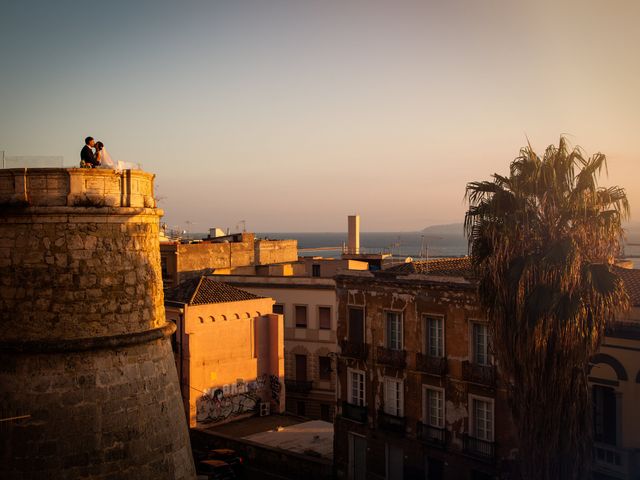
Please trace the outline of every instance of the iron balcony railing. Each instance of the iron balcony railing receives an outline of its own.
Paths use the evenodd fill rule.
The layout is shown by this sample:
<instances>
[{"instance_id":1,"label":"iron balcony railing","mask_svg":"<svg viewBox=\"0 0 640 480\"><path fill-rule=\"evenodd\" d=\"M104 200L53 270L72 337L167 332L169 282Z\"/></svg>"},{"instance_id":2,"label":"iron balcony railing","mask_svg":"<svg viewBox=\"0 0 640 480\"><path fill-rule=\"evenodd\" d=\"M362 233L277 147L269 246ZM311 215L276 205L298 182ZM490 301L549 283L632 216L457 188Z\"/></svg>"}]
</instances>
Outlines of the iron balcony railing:
<instances>
[{"instance_id":1,"label":"iron balcony railing","mask_svg":"<svg viewBox=\"0 0 640 480\"><path fill-rule=\"evenodd\" d=\"M418 352L416 354L416 370L429 374L438 376L442 376L446 374L447 370L447 361L446 357L435 357Z\"/></svg>"},{"instance_id":2,"label":"iron balcony railing","mask_svg":"<svg viewBox=\"0 0 640 480\"><path fill-rule=\"evenodd\" d=\"M378 410L378 424L379 428L392 432L404 434L406 426L406 418L386 413L384 410Z\"/></svg>"},{"instance_id":3,"label":"iron balcony railing","mask_svg":"<svg viewBox=\"0 0 640 480\"><path fill-rule=\"evenodd\" d=\"M593 448L593 466L596 471L607 474L623 475L623 478L631 478L632 464L630 451L616 446L598 442L596 442Z\"/></svg>"},{"instance_id":4,"label":"iron balcony railing","mask_svg":"<svg viewBox=\"0 0 640 480\"><path fill-rule=\"evenodd\" d=\"M378 346L376 352L376 357L377 363L387 365L398 368L406 368L406 350L397 350Z\"/></svg>"},{"instance_id":5,"label":"iron balcony railing","mask_svg":"<svg viewBox=\"0 0 640 480\"><path fill-rule=\"evenodd\" d=\"M464 435L463 440L463 445L465 453L482 460L489 462L493 462L495 459L495 443L490 441L479 439L469 435Z\"/></svg>"},{"instance_id":6,"label":"iron balcony railing","mask_svg":"<svg viewBox=\"0 0 640 480\"><path fill-rule=\"evenodd\" d=\"M447 438L446 429L433 426L418 422L417 426L417 430L418 438L422 441L430 445L435 446L440 448L444 448L447 442Z\"/></svg>"},{"instance_id":7,"label":"iron balcony railing","mask_svg":"<svg viewBox=\"0 0 640 480\"><path fill-rule=\"evenodd\" d=\"M298 393L305 394L309 393L312 388L313 381L285 379L285 387L287 392L294 393Z\"/></svg>"},{"instance_id":8,"label":"iron balcony railing","mask_svg":"<svg viewBox=\"0 0 640 480\"><path fill-rule=\"evenodd\" d=\"M369 345L365 343L348 341L344 341L340 342L341 351L341 355L345 357L349 357L355 359L366 360L368 355L369 349Z\"/></svg>"},{"instance_id":9,"label":"iron balcony railing","mask_svg":"<svg viewBox=\"0 0 640 480\"><path fill-rule=\"evenodd\" d=\"M496 369L494 365L481 365L466 361L462 363L462 374L464 380L473 383L494 387L496 383Z\"/></svg>"},{"instance_id":10,"label":"iron balcony railing","mask_svg":"<svg viewBox=\"0 0 640 480\"><path fill-rule=\"evenodd\" d=\"M353 404L346 402L342 402L342 417L357 422L362 423L366 423L368 414L366 406L361 406Z\"/></svg>"}]
</instances>

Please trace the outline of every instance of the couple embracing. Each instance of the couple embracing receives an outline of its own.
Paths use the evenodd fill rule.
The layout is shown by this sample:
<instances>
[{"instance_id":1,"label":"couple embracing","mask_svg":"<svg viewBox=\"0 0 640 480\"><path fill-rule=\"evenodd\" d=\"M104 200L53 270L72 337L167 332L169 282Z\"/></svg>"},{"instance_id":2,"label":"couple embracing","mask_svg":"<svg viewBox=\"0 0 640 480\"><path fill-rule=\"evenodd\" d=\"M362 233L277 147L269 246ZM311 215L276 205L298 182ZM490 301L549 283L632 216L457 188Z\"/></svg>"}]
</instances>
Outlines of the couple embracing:
<instances>
[{"instance_id":1,"label":"couple embracing","mask_svg":"<svg viewBox=\"0 0 640 480\"><path fill-rule=\"evenodd\" d=\"M81 151L80 155L81 159L80 164L80 168L98 168L119 170L132 169L136 169L136 166L125 162L114 162L101 141L95 141L93 137L90 136L85 138L85 144Z\"/></svg>"}]
</instances>

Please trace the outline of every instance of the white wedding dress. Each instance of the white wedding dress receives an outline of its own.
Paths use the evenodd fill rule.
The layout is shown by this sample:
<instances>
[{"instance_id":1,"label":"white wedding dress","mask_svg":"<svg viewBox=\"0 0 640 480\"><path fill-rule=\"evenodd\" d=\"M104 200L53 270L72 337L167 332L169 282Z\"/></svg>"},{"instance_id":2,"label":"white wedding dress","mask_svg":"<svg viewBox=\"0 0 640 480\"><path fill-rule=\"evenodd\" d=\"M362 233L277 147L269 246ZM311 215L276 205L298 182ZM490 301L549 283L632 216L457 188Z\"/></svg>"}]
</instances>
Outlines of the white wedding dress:
<instances>
[{"instance_id":1,"label":"white wedding dress","mask_svg":"<svg viewBox=\"0 0 640 480\"><path fill-rule=\"evenodd\" d=\"M101 154L101 163L100 167L106 169L123 170L138 169L138 166L134 164L120 161L114 162L107 150L103 147Z\"/></svg>"}]
</instances>

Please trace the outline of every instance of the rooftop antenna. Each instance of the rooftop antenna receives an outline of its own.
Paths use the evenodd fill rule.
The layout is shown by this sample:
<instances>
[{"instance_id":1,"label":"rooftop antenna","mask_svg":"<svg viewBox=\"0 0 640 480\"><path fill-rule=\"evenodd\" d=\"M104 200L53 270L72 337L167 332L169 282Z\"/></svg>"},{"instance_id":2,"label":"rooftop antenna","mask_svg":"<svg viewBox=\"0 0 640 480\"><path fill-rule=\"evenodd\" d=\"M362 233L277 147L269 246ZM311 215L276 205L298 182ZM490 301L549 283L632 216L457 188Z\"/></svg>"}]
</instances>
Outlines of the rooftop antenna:
<instances>
[{"instance_id":1,"label":"rooftop antenna","mask_svg":"<svg viewBox=\"0 0 640 480\"><path fill-rule=\"evenodd\" d=\"M246 220L240 220L236 225L235 229L237 230L235 231L239 231L239 228L241 224L242 226L242 233L246 233Z\"/></svg>"},{"instance_id":2,"label":"rooftop antenna","mask_svg":"<svg viewBox=\"0 0 640 480\"><path fill-rule=\"evenodd\" d=\"M189 220L188 219L185 223L187 227L185 231L185 233L187 237L187 239L189 239L191 228L191 226L196 222L193 222Z\"/></svg>"}]
</instances>

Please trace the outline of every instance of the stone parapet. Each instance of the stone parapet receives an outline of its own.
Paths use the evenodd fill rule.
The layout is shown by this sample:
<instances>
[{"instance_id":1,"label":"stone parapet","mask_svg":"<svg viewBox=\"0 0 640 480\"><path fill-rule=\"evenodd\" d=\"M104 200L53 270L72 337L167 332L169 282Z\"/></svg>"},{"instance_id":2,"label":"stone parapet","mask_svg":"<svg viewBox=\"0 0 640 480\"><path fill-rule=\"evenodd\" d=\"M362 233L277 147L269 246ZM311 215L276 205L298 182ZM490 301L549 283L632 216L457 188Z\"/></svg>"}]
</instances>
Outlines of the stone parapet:
<instances>
[{"instance_id":1,"label":"stone parapet","mask_svg":"<svg viewBox=\"0 0 640 480\"><path fill-rule=\"evenodd\" d=\"M155 175L139 170L127 170L119 171L107 169L53 168L23 168L19 169L0 169L0 207L15 205L24 206L115 207L143 207L152 208L156 206L153 189L153 180Z\"/></svg>"}]
</instances>

